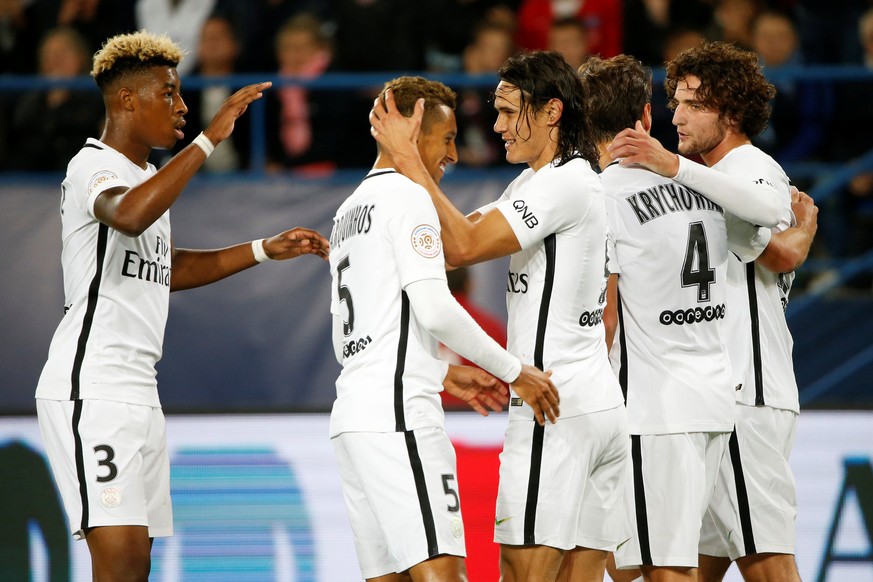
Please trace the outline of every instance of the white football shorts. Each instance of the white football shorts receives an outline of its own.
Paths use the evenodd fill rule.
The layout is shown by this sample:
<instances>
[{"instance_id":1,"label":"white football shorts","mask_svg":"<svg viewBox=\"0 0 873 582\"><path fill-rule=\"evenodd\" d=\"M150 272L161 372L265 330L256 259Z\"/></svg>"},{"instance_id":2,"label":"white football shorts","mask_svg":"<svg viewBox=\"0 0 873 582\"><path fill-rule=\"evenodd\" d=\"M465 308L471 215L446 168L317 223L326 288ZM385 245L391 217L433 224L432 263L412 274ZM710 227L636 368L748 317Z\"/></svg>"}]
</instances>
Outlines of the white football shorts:
<instances>
[{"instance_id":1,"label":"white football shorts","mask_svg":"<svg viewBox=\"0 0 873 582\"><path fill-rule=\"evenodd\" d=\"M632 474L627 483L625 500L631 527L630 540L619 548L615 555L617 568L647 566L682 567L697 567L699 538L703 516L707 510L719 469L720 462L726 451L730 433L695 432L660 435L635 435L631 437Z\"/></svg>"},{"instance_id":2,"label":"white football shorts","mask_svg":"<svg viewBox=\"0 0 873 582\"><path fill-rule=\"evenodd\" d=\"M65 507L74 538L83 540L85 529L101 526L148 526L149 538L171 536L174 530L170 494L170 474L165 432L165 420L160 408L103 400L63 401L36 399L38 422L51 468Z\"/></svg>"},{"instance_id":3,"label":"white football shorts","mask_svg":"<svg viewBox=\"0 0 873 582\"><path fill-rule=\"evenodd\" d=\"M581 547L611 551L628 536L623 497L629 462L629 440L626 408L621 405L615 408L567 418L561 418L554 424L547 422L543 428L533 421L519 420L509 422L503 451L500 456L500 468L494 542L508 545L544 545L564 550Z\"/></svg>"},{"instance_id":4,"label":"white football shorts","mask_svg":"<svg viewBox=\"0 0 873 582\"><path fill-rule=\"evenodd\" d=\"M360 569L364 579L402 572L430 558L440 555L466 556L464 530L458 491L455 450L443 428L431 427L402 432L379 433L365 432L342 433L332 438L341 477L344 496L353 533Z\"/></svg>"},{"instance_id":5,"label":"white football shorts","mask_svg":"<svg viewBox=\"0 0 873 582\"><path fill-rule=\"evenodd\" d=\"M797 504L794 477L788 460L793 446L798 415L792 411L763 406L759 407L737 404L736 427L717 479L715 491L701 531L700 553L735 560L740 557L763 553L794 554L795 550Z\"/></svg>"}]
</instances>

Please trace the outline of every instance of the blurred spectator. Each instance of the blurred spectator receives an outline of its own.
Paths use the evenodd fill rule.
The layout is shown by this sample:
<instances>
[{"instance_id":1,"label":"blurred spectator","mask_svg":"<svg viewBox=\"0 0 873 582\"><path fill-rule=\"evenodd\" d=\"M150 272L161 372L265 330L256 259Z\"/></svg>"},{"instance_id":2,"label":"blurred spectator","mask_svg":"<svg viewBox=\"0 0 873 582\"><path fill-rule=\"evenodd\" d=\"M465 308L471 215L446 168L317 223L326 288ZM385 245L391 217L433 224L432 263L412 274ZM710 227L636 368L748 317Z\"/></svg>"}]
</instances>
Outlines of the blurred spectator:
<instances>
[{"instance_id":1,"label":"blurred spectator","mask_svg":"<svg viewBox=\"0 0 873 582\"><path fill-rule=\"evenodd\" d=\"M36 72L36 56L39 34L38 29L35 25L29 0L0 0L0 73L32 74Z\"/></svg>"},{"instance_id":2,"label":"blurred spectator","mask_svg":"<svg viewBox=\"0 0 873 582\"><path fill-rule=\"evenodd\" d=\"M842 64L859 62L863 54L856 35L849 32L857 29L859 20L863 12L871 7L870 0L798 0L795 8L798 16L798 24L803 50L809 64Z\"/></svg>"},{"instance_id":3,"label":"blurred spectator","mask_svg":"<svg viewBox=\"0 0 873 582\"><path fill-rule=\"evenodd\" d=\"M458 91L456 118L458 126L458 135L456 141L460 165L471 167L482 167L506 165L504 141L493 129L496 116L491 97L493 89L497 82L496 72L515 51L512 31L501 24L485 21L476 28L471 41L465 49L463 55L464 72L470 75L493 75L493 86L486 88L465 88Z\"/></svg>"},{"instance_id":4,"label":"blurred spectator","mask_svg":"<svg viewBox=\"0 0 873 582\"><path fill-rule=\"evenodd\" d=\"M278 70L274 48L275 38L280 27L297 15L304 13L313 15L323 22L327 23L331 19L330 2L325 0L217 0L212 14L225 17L234 25L237 38L241 46L237 70L248 72L265 72Z\"/></svg>"},{"instance_id":5,"label":"blurred spectator","mask_svg":"<svg viewBox=\"0 0 873 582\"><path fill-rule=\"evenodd\" d=\"M548 31L554 21L569 17L579 19L584 23L588 33L588 45L590 53L607 58L623 53L623 26L622 3L615 0L522 0L518 10L518 27L516 41L521 48L534 50L547 48L548 40Z\"/></svg>"},{"instance_id":6,"label":"blurred spectator","mask_svg":"<svg viewBox=\"0 0 873 582\"><path fill-rule=\"evenodd\" d=\"M333 90L316 90L295 86L275 86L267 95L268 119L268 147L269 169L293 168L315 172L330 171L341 165L349 165L349 159L354 153L347 150L344 137L351 118L354 114L345 104L345 92ZM331 44L318 19L310 14L299 14L283 25L277 34L274 47L281 77L315 78L328 71L332 58ZM358 114L366 120L368 109Z\"/></svg>"},{"instance_id":7,"label":"blurred spectator","mask_svg":"<svg viewBox=\"0 0 873 582\"><path fill-rule=\"evenodd\" d=\"M49 30L56 27L68 27L76 30L86 40L90 54L97 51L106 39L119 33L133 32L136 27L133 3L114 0L37 0L32 7L33 16L42 30Z\"/></svg>"},{"instance_id":8,"label":"blurred spectator","mask_svg":"<svg viewBox=\"0 0 873 582\"><path fill-rule=\"evenodd\" d=\"M873 249L873 172L863 172L852 179L848 185L823 203L823 235L830 254L839 257L853 256ZM871 105L873 101L873 79L836 82L834 114L831 124L827 146L823 149L826 160L838 163L847 163L873 150L873 136L865 129L870 125ZM858 37L865 53L858 61L873 73L873 7L862 15L857 24ZM868 277L863 283L868 290L870 281Z\"/></svg>"},{"instance_id":9,"label":"blurred spectator","mask_svg":"<svg viewBox=\"0 0 873 582\"><path fill-rule=\"evenodd\" d=\"M408 72L425 70L425 31L427 27L417 3L409 0L333 0L332 9L336 27L334 40L338 70L351 72L374 71L401 71Z\"/></svg>"},{"instance_id":10,"label":"blurred spectator","mask_svg":"<svg viewBox=\"0 0 873 582\"><path fill-rule=\"evenodd\" d=\"M205 79L214 79L215 83L200 89L184 90L186 83L182 80L183 98L189 110L184 131L186 139L178 143L175 149L179 151L189 144L210 122L222 105L237 89L224 81L224 77L235 73L240 47L231 22L223 16L211 16L203 24L196 52L198 65L192 74L201 76ZM234 131L229 138L218 144L212 154L204 161L203 168L209 172L222 172L248 169L250 154L250 115L244 115L236 120Z\"/></svg>"},{"instance_id":11,"label":"blurred spectator","mask_svg":"<svg viewBox=\"0 0 873 582\"><path fill-rule=\"evenodd\" d=\"M664 40L662 58L659 66L663 66L683 51L705 44L708 40L703 30L695 28L679 25L670 28L666 33Z\"/></svg>"},{"instance_id":12,"label":"blurred spectator","mask_svg":"<svg viewBox=\"0 0 873 582\"><path fill-rule=\"evenodd\" d=\"M755 144L767 151L781 164L806 160L818 154L830 119L833 96L829 85L820 82L778 78L772 80L777 89L777 94L771 104L772 113L767 129L753 140ZM752 25L752 49L757 52L768 75L785 67L800 67L805 63L800 50L798 33L792 20L784 13L776 11L764 11L757 16Z\"/></svg>"},{"instance_id":13,"label":"blurred spectator","mask_svg":"<svg viewBox=\"0 0 873 582\"><path fill-rule=\"evenodd\" d=\"M473 287L469 269L465 267L460 267L446 273L449 290L458 302L490 337L505 348L507 339L505 323L493 314L476 304L471 298ZM441 359L455 365L477 366L475 364L463 358L441 343L438 349L438 354ZM470 407L464 402L444 392L441 392L444 409L453 409L466 410Z\"/></svg>"},{"instance_id":14,"label":"blurred spectator","mask_svg":"<svg viewBox=\"0 0 873 582\"><path fill-rule=\"evenodd\" d=\"M726 42L733 43L746 50L752 50L752 24L763 7L761 0L717 0L714 15L719 29L720 39Z\"/></svg>"},{"instance_id":15,"label":"blurred spectator","mask_svg":"<svg viewBox=\"0 0 873 582\"><path fill-rule=\"evenodd\" d=\"M578 69L588 58L589 54L586 28L583 22L572 17L555 20L549 28L547 48L559 52L573 69Z\"/></svg>"},{"instance_id":16,"label":"blurred spectator","mask_svg":"<svg viewBox=\"0 0 873 582\"><path fill-rule=\"evenodd\" d=\"M624 52L633 56L647 66L664 67L664 54L670 50L664 44L669 41L676 42L680 32L694 33L703 37L707 29L711 28L713 20L713 8L711 0L624 0ZM686 41L685 46L691 46Z\"/></svg>"},{"instance_id":17,"label":"blurred spectator","mask_svg":"<svg viewBox=\"0 0 873 582\"><path fill-rule=\"evenodd\" d=\"M458 71L462 69L462 55L475 33L476 28L483 22L501 24L513 30L515 29L515 11L518 5L518 0L420 0L425 16L423 21L427 23L426 56L427 71L435 72Z\"/></svg>"},{"instance_id":18,"label":"blurred spectator","mask_svg":"<svg viewBox=\"0 0 873 582\"><path fill-rule=\"evenodd\" d=\"M196 50L203 24L212 12L217 0L135 0L135 22L138 29L143 29L156 34L166 34L181 46L186 54L185 58L177 65L178 74L183 78L196 68L197 62Z\"/></svg>"},{"instance_id":19,"label":"blurred spectator","mask_svg":"<svg viewBox=\"0 0 873 582\"><path fill-rule=\"evenodd\" d=\"M8 153L10 169L32 171L65 169L68 162L85 143L86 137L100 137L103 118L102 100L95 88L76 90L61 88L47 90L29 91L19 101L13 111L10 132L10 144L14 144ZM43 78L54 79L72 78L85 75L90 67L91 54L83 37L70 28L59 28L49 31L39 44L39 73Z\"/></svg>"}]
</instances>

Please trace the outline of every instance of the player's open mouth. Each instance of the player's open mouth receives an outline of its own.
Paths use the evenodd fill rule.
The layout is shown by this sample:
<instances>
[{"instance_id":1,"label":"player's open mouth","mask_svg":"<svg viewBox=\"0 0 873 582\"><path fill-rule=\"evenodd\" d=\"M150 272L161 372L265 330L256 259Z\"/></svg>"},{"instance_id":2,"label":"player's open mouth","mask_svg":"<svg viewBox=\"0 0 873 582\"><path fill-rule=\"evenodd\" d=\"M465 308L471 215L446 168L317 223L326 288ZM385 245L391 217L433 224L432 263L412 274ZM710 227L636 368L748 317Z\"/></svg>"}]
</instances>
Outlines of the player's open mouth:
<instances>
[{"instance_id":1,"label":"player's open mouth","mask_svg":"<svg viewBox=\"0 0 873 582\"><path fill-rule=\"evenodd\" d=\"M186 123L184 119L183 119L176 125L175 130L176 135L177 139L183 139L184 137L184 133L182 130Z\"/></svg>"},{"instance_id":2,"label":"player's open mouth","mask_svg":"<svg viewBox=\"0 0 873 582\"><path fill-rule=\"evenodd\" d=\"M503 140L505 141L504 145L505 149L509 149L515 142L515 140Z\"/></svg>"}]
</instances>

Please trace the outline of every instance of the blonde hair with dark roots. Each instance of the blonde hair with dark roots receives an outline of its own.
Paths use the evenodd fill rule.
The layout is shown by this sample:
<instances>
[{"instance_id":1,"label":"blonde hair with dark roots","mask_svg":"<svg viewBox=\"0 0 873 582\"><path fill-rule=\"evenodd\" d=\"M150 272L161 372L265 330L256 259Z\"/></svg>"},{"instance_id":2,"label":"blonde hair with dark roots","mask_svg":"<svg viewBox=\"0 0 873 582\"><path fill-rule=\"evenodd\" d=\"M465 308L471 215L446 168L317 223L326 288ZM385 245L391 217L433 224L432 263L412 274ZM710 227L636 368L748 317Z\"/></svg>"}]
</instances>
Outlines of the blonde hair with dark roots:
<instances>
[{"instance_id":1,"label":"blonde hair with dark roots","mask_svg":"<svg viewBox=\"0 0 873 582\"><path fill-rule=\"evenodd\" d=\"M723 42L716 41L684 51L666 65L665 87L671 109L675 109L677 102L675 94L678 83L690 75L700 78L700 85L696 92L696 98L706 109L719 112L722 118L734 123L741 132L750 137L760 134L766 127L771 114L770 101L776 94L776 89L764 76L757 54Z\"/></svg>"},{"instance_id":2,"label":"blonde hair with dark roots","mask_svg":"<svg viewBox=\"0 0 873 582\"><path fill-rule=\"evenodd\" d=\"M134 33L117 35L108 39L94 56L91 75L101 89L120 78L132 73L138 73L155 66L176 67L184 55L183 50L166 35L156 35L143 30Z\"/></svg>"},{"instance_id":3,"label":"blonde hair with dark roots","mask_svg":"<svg viewBox=\"0 0 873 582\"><path fill-rule=\"evenodd\" d=\"M415 104L419 98L425 98L425 108L422 120L422 131L427 131L432 123L437 119L435 114L437 106L444 105L454 111L456 107L456 93L451 89L442 83L426 79L419 76L402 76L394 79L386 83L379 95L379 100L384 104L385 91L390 88L392 92L397 109L404 117L411 117L414 111Z\"/></svg>"}]
</instances>

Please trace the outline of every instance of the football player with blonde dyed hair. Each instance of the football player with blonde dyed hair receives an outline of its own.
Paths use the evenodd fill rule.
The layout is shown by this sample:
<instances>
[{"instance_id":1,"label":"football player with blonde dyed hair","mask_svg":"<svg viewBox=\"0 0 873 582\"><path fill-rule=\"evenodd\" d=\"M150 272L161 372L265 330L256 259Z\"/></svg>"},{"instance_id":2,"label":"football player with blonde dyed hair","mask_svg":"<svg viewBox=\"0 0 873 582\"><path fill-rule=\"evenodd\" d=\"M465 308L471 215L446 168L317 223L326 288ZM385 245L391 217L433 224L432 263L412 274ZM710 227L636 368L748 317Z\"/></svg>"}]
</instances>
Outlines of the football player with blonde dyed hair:
<instances>
[{"instance_id":1,"label":"football player with blonde dyed hair","mask_svg":"<svg viewBox=\"0 0 873 582\"><path fill-rule=\"evenodd\" d=\"M38 419L49 459L75 538L88 541L94 580L148 580L152 538L172 535L169 465L164 422L157 390L155 365L161 355L170 292L208 284L270 259L290 259L306 253L326 257L328 243L318 232L296 228L268 238L214 250L187 250L173 247L168 210L218 143L231 135L235 121L271 83L259 83L244 87L226 101L207 128L159 170L147 160L153 148L170 149L182 138L187 109L179 93L180 83L176 68L183 55L178 46L166 37L140 32L112 37L94 57L92 74L103 95L106 112L105 130L99 140L91 137L69 163L62 187L61 205L65 307L36 390Z\"/></svg>"}]
</instances>

